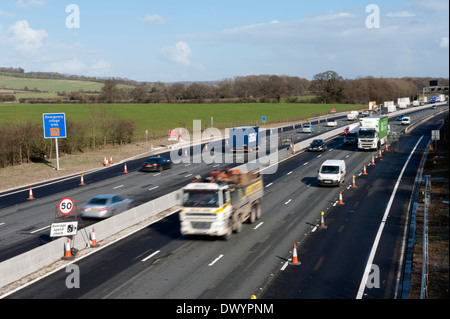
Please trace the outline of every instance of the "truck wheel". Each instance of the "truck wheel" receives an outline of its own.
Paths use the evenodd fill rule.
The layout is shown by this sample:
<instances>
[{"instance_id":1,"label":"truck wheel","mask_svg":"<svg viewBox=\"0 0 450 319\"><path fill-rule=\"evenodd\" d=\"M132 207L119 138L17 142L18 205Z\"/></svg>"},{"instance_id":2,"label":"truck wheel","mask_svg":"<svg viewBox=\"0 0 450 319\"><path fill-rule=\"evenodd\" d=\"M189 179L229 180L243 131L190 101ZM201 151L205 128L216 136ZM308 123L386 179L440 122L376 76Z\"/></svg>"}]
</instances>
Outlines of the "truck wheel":
<instances>
[{"instance_id":1,"label":"truck wheel","mask_svg":"<svg viewBox=\"0 0 450 319\"><path fill-rule=\"evenodd\" d=\"M249 223L252 224L254 223L257 217L256 218L257 214L257 205L253 205L250 213L250 216L248 220Z\"/></svg>"},{"instance_id":2,"label":"truck wheel","mask_svg":"<svg viewBox=\"0 0 450 319\"><path fill-rule=\"evenodd\" d=\"M227 241L228 240L231 238L232 232L232 225L233 223L231 218L229 218L227 232L222 238Z\"/></svg>"},{"instance_id":3,"label":"truck wheel","mask_svg":"<svg viewBox=\"0 0 450 319\"><path fill-rule=\"evenodd\" d=\"M241 232L242 228L242 221L240 216L236 216L238 217L236 218L235 223L234 232L237 233Z\"/></svg>"},{"instance_id":4,"label":"truck wheel","mask_svg":"<svg viewBox=\"0 0 450 319\"><path fill-rule=\"evenodd\" d=\"M261 218L261 204L259 203L257 204L256 213L256 218L257 220Z\"/></svg>"}]
</instances>

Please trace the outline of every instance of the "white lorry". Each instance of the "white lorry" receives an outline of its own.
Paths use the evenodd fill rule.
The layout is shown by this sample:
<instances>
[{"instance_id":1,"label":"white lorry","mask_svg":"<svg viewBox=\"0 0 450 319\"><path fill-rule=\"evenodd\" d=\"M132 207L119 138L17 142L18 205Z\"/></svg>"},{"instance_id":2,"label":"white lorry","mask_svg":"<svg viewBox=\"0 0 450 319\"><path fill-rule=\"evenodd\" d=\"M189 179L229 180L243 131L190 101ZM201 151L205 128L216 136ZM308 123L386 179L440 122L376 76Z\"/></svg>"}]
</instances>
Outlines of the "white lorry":
<instances>
[{"instance_id":1,"label":"white lorry","mask_svg":"<svg viewBox=\"0 0 450 319\"><path fill-rule=\"evenodd\" d=\"M366 117L360 120L360 127L358 133L358 150L367 149L380 149L381 145L384 145L390 132L390 128L387 116L384 115L380 116L376 116Z\"/></svg>"},{"instance_id":2,"label":"white lorry","mask_svg":"<svg viewBox=\"0 0 450 319\"><path fill-rule=\"evenodd\" d=\"M355 121L358 120L359 115L358 111L351 111L351 112L347 114L347 120L351 121Z\"/></svg>"},{"instance_id":3,"label":"white lorry","mask_svg":"<svg viewBox=\"0 0 450 319\"><path fill-rule=\"evenodd\" d=\"M233 232L240 232L242 228L242 223L247 222L251 223L260 218L263 193L263 182L262 175L258 174L242 174L237 170L229 170L225 171L215 171L211 172L209 177L201 181L194 181L183 188L183 207L179 214L181 235L190 235L221 236L227 241Z\"/></svg>"},{"instance_id":4,"label":"white lorry","mask_svg":"<svg viewBox=\"0 0 450 319\"><path fill-rule=\"evenodd\" d=\"M398 98L398 102L397 103L399 108L404 109L405 109L411 104L410 99L409 97L406 97L402 98Z\"/></svg>"}]
</instances>

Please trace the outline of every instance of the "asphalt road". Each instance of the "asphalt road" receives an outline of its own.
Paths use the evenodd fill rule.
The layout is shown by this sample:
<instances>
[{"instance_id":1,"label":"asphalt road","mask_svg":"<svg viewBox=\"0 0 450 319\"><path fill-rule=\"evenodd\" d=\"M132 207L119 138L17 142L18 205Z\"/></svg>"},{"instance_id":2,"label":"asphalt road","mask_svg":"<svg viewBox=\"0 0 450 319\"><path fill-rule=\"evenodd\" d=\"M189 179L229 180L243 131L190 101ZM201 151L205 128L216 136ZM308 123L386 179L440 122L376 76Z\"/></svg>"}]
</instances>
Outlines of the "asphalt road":
<instances>
[{"instance_id":1,"label":"asphalt road","mask_svg":"<svg viewBox=\"0 0 450 319\"><path fill-rule=\"evenodd\" d=\"M186 238L180 235L178 217L174 214L84 259L74 261L80 273L80 288L67 288L68 273L60 271L8 297L13 298L92 298L225 299L230 298L247 299L254 294L261 298L356 298L357 293L374 238L405 162L417 144L396 192L373 263L379 267L381 287L364 290L364 298L394 298L396 285L399 255L405 215L418 162L432 128L437 126L441 115L401 137L399 143L392 145L390 152L383 152L383 160L376 159L376 166L367 166L368 176L358 176L364 163L369 163L374 152L357 152L354 146L344 146L340 136L328 142L328 151L320 154L308 152L299 153L280 163L276 174L264 175L265 193L261 220L251 225L244 225L244 230L227 241L214 238ZM357 188L323 188L316 185L316 172L323 161L329 158L346 160L348 176L356 175ZM301 265L297 266L287 264L296 242ZM315 229L319 221L320 211L324 211L328 228L324 230ZM336 205L340 189L343 193L344 206ZM424 116L420 113L413 116L413 121ZM352 181L347 177L347 186Z\"/></svg>"}]
</instances>

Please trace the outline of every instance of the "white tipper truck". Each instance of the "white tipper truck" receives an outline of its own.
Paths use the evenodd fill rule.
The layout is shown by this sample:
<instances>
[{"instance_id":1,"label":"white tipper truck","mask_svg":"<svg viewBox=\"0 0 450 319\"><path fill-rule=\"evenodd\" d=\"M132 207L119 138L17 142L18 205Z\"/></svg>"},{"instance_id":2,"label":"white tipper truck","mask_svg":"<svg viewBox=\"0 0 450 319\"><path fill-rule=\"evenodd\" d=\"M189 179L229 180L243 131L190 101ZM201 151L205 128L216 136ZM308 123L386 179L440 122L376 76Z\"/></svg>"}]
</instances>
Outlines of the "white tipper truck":
<instances>
[{"instance_id":1,"label":"white tipper truck","mask_svg":"<svg viewBox=\"0 0 450 319\"><path fill-rule=\"evenodd\" d=\"M183 201L182 208L179 214L180 222L180 230L182 235L194 235L221 236L227 241L233 232L240 232L242 228L242 223L246 222L251 223L260 218L263 193L263 182L262 175L249 173L243 174L238 170L227 170L225 171L215 171L211 172L209 177L201 181L196 180L183 188Z\"/></svg>"}]
</instances>

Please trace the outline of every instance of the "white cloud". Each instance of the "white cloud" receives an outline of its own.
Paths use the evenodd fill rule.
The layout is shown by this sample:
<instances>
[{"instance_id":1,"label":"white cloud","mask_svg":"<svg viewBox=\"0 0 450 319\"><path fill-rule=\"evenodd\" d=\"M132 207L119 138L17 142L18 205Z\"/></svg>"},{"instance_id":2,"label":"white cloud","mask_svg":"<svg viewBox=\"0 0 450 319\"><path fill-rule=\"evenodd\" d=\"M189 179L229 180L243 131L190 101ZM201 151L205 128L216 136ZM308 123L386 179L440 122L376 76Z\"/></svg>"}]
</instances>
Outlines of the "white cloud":
<instances>
[{"instance_id":1,"label":"white cloud","mask_svg":"<svg viewBox=\"0 0 450 319\"><path fill-rule=\"evenodd\" d=\"M400 17L398 18L407 17L413 17L417 15L408 11L400 11L398 12L390 12L385 15L388 17Z\"/></svg>"},{"instance_id":2,"label":"white cloud","mask_svg":"<svg viewBox=\"0 0 450 319\"><path fill-rule=\"evenodd\" d=\"M191 64L190 58L192 54L192 50L191 49L187 43L183 41L179 41L173 46L168 47L168 46L161 48L161 52L165 57L174 62L178 65L183 66L190 66Z\"/></svg>"},{"instance_id":3,"label":"white cloud","mask_svg":"<svg viewBox=\"0 0 450 319\"><path fill-rule=\"evenodd\" d=\"M145 22L156 23L165 23L166 21L167 20L161 17L162 16L156 15L157 14L151 15L147 14L142 20Z\"/></svg>"},{"instance_id":4,"label":"white cloud","mask_svg":"<svg viewBox=\"0 0 450 319\"><path fill-rule=\"evenodd\" d=\"M86 65L77 58L75 57L68 60L57 61L51 63L46 67L46 71L52 72L56 72L64 74L82 74L84 70L85 72L86 66Z\"/></svg>"},{"instance_id":5,"label":"white cloud","mask_svg":"<svg viewBox=\"0 0 450 319\"><path fill-rule=\"evenodd\" d=\"M10 36L9 39L10 44L18 51L24 51L25 53L29 52L33 52L42 47L44 41L48 34L45 30L36 30L30 27L27 20L20 20L13 25L9 27L8 32Z\"/></svg>"},{"instance_id":6,"label":"white cloud","mask_svg":"<svg viewBox=\"0 0 450 319\"><path fill-rule=\"evenodd\" d=\"M20 9L27 9L31 7L40 7L45 6L45 1L43 0L30 0L27 2L26 2L23 0L18 0L16 3L17 7Z\"/></svg>"},{"instance_id":7,"label":"white cloud","mask_svg":"<svg viewBox=\"0 0 450 319\"><path fill-rule=\"evenodd\" d=\"M448 50L449 46L449 37L441 37L439 47L442 48L447 48Z\"/></svg>"}]
</instances>

